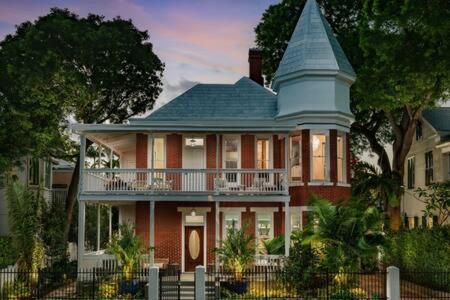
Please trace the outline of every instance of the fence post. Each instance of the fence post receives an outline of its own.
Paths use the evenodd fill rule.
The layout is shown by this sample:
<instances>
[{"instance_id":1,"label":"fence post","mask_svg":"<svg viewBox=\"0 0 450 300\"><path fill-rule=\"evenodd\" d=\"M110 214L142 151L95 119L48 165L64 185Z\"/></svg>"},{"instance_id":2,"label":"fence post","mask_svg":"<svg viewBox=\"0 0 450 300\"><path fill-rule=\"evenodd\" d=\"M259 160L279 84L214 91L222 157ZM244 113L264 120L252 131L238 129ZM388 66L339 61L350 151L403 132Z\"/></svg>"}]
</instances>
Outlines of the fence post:
<instances>
[{"instance_id":1,"label":"fence post","mask_svg":"<svg viewBox=\"0 0 450 300\"><path fill-rule=\"evenodd\" d=\"M151 300L158 300L159 296L159 269L158 267L152 266L149 271L149 275L148 292L148 299Z\"/></svg>"},{"instance_id":2,"label":"fence post","mask_svg":"<svg viewBox=\"0 0 450 300\"><path fill-rule=\"evenodd\" d=\"M265 266L264 271L265 269L265 274L264 272L265 276L264 280L265 292L264 290L265 299L268 299L268 295L267 290L268 281L267 266Z\"/></svg>"},{"instance_id":3,"label":"fence post","mask_svg":"<svg viewBox=\"0 0 450 300\"><path fill-rule=\"evenodd\" d=\"M400 300L400 272L398 268L393 266L387 267L387 271L386 294L388 300Z\"/></svg>"},{"instance_id":4,"label":"fence post","mask_svg":"<svg viewBox=\"0 0 450 300\"><path fill-rule=\"evenodd\" d=\"M195 269L195 299L198 300L205 300L205 267L203 266L197 266Z\"/></svg>"},{"instance_id":5,"label":"fence post","mask_svg":"<svg viewBox=\"0 0 450 300\"><path fill-rule=\"evenodd\" d=\"M96 291L95 293L96 289L95 281L96 273L96 268L93 268L92 271L93 278L92 285L92 299L96 300Z\"/></svg>"}]
</instances>

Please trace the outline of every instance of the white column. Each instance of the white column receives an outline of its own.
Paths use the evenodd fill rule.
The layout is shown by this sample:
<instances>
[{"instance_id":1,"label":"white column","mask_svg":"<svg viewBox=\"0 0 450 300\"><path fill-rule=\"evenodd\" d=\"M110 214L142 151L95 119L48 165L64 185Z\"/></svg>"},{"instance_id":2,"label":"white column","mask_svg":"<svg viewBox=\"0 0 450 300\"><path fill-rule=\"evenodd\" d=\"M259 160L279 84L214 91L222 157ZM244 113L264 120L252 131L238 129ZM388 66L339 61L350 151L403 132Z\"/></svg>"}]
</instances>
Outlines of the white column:
<instances>
[{"instance_id":1,"label":"white column","mask_svg":"<svg viewBox=\"0 0 450 300\"><path fill-rule=\"evenodd\" d=\"M151 300L158 300L159 298L159 271L158 267L150 267L149 275L148 292L148 299Z\"/></svg>"},{"instance_id":2,"label":"white column","mask_svg":"<svg viewBox=\"0 0 450 300\"><path fill-rule=\"evenodd\" d=\"M109 242L111 242L112 236L112 205L109 205L109 216L108 214L109 220Z\"/></svg>"},{"instance_id":3,"label":"white column","mask_svg":"<svg viewBox=\"0 0 450 300\"><path fill-rule=\"evenodd\" d=\"M197 266L195 269L195 299L198 300L205 300L205 267L203 266Z\"/></svg>"},{"instance_id":4,"label":"white column","mask_svg":"<svg viewBox=\"0 0 450 300\"><path fill-rule=\"evenodd\" d=\"M85 202L83 201L79 201L78 204L78 237L77 252L78 260L77 258L78 266L78 270L81 270L83 267L84 249L85 237Z\"/></svg>"},{"instance_id":5,"label":"white column","mask_svg":"<svg viewBox=\"0 0 450 300\"><path fill-rule=\"evenodd\" d=\"M149 227L150 225L149 232L149 237L150 257L150 265L153 266L154 264L154 255L155 239L155 235L154 231L155 227L155 201L151 201L150 204L150 216Z\"/></svg>"},{"instance_id":6,"label":"white column","mask_svg":"<svg viewBox=\"0 0 450 300\"><path fill-rule=\"evenodd\" d=\"M113 160L114 156L113 151L114 150L110 149L110 166L109 166L112 170L113 166Z\"/></svg>"},{"instance_id":7,"label":"white column","mask_svg":"<svg viewBox=\"0 0 450 300\"><path fill-rule=\"evenodd\" d=\"M216 239L215 243L215 247L218 248L220 247L221 234L220 233L220 210L219 212L220 206L220 202L216 200L215 205L215 235ZM217 273L219 270L219 266L220 260L219 262L219 257L216 253L215 256L215 269Z\"/></svg>"},{"instance_id":8,"label":"white column","mask_svg":"<svg viewBox=\"0 0 450 300\"><path fill-rule=\"evenodd\" d=\"M289 256L290 246L291 225L290 218L290 212L289 201L286 201L285 204L285 256L287 257Z\"/></svg>"},{"instance_id":9,"label":"white column","mask_svg":"<svg viewBox=\"0 0 450 300\"><path fill-rule=\"evenodd\" d=\"M289 179L289 170L290 166L289 165L289 135L285 135L285 139L284 154L285 161L284 165L286 172L286 177L284 181L285 185L285 194L288 195L289 193L289 189L288 189L290 177ZM301 152L301 149L300 150Z\"/></svg>"},{"instance_id":10,"label":"white column","mask_svg":"<svg viewBox=\"0 0 450 300\"><path fill-rule=\"evenodd\" d=\"M400 300L400 272L398 268L394 266L391 266L387 268L387 275L386 279L387 279L386 285L387 299L390 300Z\"/></svg>"},{"instance_id":11,"label":"white column","mask_svg":"<svg viewBox=\"0 0 450 300\"><path fill-rule=\"evenodd\" d=\"M153 185L154 179L153 181L154 175L154 153L155 155L154 146L154 138L153 134L150 135L151 151L151 158L150 167L151 171L150 178L150 184ZM152 190L153 192L153 189Z\"/></svg>"},{"instance_id":12,"label":"white column","mask_svg":"<svg viewBox=\"0 0 450 300\"><path fill-rule=\"evenodd\" d=\"M99 251L100 250L101 230L100 231L101 227L100 225L101 221L101 209L100 204L97 204L97 251Z\"/></svg>"}]
</instances>

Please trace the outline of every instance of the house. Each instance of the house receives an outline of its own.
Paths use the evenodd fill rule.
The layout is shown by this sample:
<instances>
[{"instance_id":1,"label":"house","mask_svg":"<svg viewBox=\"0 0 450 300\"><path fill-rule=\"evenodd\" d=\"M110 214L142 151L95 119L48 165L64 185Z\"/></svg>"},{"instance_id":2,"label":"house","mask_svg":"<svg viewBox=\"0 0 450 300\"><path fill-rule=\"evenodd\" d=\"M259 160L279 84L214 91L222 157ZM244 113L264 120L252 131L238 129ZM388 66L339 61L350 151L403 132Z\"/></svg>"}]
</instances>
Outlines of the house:
<instances>
[{"instance_id":1,"label":"house","mask_svg":"<svg viewBox=\"0 0 450 300\"><path fill-rule=\"evenodd\" d=\"M0 179L0 236L9 234L8 207L7 208L6 187L11 180L17 180L31 189L35 189L42 188L43 192L43 197L47 200L56 200L65 201L68 186L70 182L73 171L73 166L69 163L65 161L55 159L47 160L29 157L30 158L24 158L20 167L16 167L10 172Z\"/></svg>"},{"instance_id":2,"label":"house","mask_svg":"<svg viewBox=\"0 0 450 300\"><path fill-rule=\"evenodd\" d=\"M424 225L429 226L436 222L436 216L427 218L424 215L425 204L418 197L416 190L418 187L424 189L432 183L450 180L450 107L439 107L424 111L420 119L416 125L416 134L406 159L404 168L405 172L404 181L405 192L401 205L408 227L412 228Z\"/></svg>"},{"instance_id":3,"label":"house","mask_svg":"<svg viewBox=\"0 0 450 300\"><path fill-rule=\"evenodd\" d=\"M248 234L254 235L258 244L258 253L264 254L262 241L284 234L288 246L291 231L302 229L309 209L308 204L311 193L336 201L350 196L349 129L353 119L349 106L350 87L356 75L315 0L308 0L272 83L272 91L262 86L261 55L257 49L249 50L250 78L243 77L233 84L198 84L144 118L131 118L127 124L74 124L72 130L81 136L81 160L79 202L78 264L81 269L89 265L97 253L86 253L84 247L85 205L101 203L118 207L120 223L132 223L147 245L155 249L150 252L150 260L164 259L180 264L182 271L192 271L196 265L215 264L213 250L225 236L226 229L232 226L240 227L247 223ZM120 168L86 168L84 159L86 140L102 146L107 153L120 159Z\"/></svg>"}]
</instances>

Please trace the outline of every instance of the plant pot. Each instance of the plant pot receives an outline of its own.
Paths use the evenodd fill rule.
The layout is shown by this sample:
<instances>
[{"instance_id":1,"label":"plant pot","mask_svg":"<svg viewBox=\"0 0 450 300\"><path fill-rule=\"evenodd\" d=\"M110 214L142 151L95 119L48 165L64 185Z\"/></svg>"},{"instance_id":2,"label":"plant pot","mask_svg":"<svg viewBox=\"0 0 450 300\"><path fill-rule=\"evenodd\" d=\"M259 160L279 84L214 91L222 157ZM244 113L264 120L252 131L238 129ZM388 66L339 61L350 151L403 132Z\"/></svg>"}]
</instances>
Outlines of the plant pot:
<instances>
[{"instance_id":1,"label":"plant pot","mask_svg":"<svg viewBox=\"0 0 450 300\"><path fill-rule=\"evenodd\" d=\"M136 280L131 280L129 281L122 281L120 282L119 291L120 294L130 294L134 295L138 292L139 288L139 282Z\"/></svg>"},{"instance_id":2,"label":"plant pot","mask_svg":"<svg viewBox=\"0 0 450 300\"><path fill-rule=\"evenodd\" d=\"M245 294L247 291L248 287L248 283L246 279L243 279L239 281L229 281L224 283L224 287L230 291L237 294Z\"/></svg>"}]
</instances>

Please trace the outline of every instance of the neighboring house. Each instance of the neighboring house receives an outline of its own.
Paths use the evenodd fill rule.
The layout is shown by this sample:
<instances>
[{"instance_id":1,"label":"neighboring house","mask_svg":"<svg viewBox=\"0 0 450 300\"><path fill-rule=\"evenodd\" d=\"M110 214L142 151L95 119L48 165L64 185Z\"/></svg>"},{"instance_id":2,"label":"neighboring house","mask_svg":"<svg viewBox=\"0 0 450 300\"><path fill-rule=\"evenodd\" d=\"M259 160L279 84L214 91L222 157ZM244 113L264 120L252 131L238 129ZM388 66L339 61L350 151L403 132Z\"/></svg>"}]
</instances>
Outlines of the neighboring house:
<instances>
[{"instance_id":1,"label":"neighboring house","mask_svg":"<svg viewBox=\"0 0 450 300\"><path fill-rule=\"evenodd\" d=\"M412 228L424 225L430 226L436 221L436 217L425 218L424 214L425 204L417 198L416 188L425 188L433 182L441 182L446 180L450 180L450 107L441 107L424 111L420 120L416 125L416 134L405 162L405 170L404 183L405 191L402 203L402 208L408 227Z\"/></svg>"},{"instance_id":2,"label":"neighboring house","mask_svg":"<svg viewBox=\"0 0 450 300\"><path fill-rule=\"evenodd\" d=\"M73 166L66 162L61 160L46 160L34 158L23 159L21 168L20 166L15 168L0 180L0 236L9 234L8 215L8 209L6 195L6 188L11 180L17 180L31 189L43 188L44 198L47 200L55 199L65 201L65 196L67 193L67 188L70 183L70 179L73 172ZM64 172L60 168L64 165ZM71 175L68 179L67 174ZM64 175L60 175L62 171Z\"/></svg>"},{"instance_id":3,"label":"neighboring house","mask_svg":"<svg viewBox=\"0 0 450 300\"><path fill-rule=\"evenodd\" d=\"M303 229L309 209L308 202L313 193L335 201L350 197L349 129L353 119L349 106L350 87L355 79L355 73L315 1L308 0L272 83L273 92L262 86L261 65L261 53L255 49L249 50L250 78L243 77L234 84L198 84L145 118L131 118L127 124L74 124L72 129L81 136L81 177L79 199L78 240L78 261L80 268L92 264L93 254L84 253L85 205L99 203L119 207L119 222L132 224L147 246L155 247L149 259L165 259L180 264L183 271L193 271L195 266L215 263L213 250L225 236L227 228L248 225L247 230L258 240L258 252L263 254L262 241L284 234L288 246L291 231ZM87 138L120 159L120 168L108 169L86 168L84 149Z\"/></svg>"}]
</instances>

